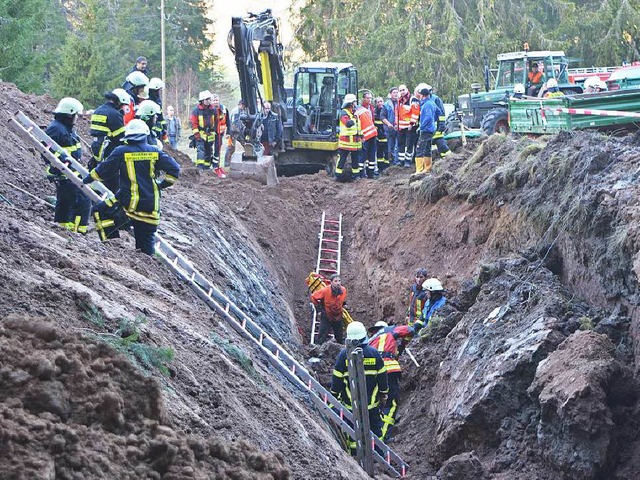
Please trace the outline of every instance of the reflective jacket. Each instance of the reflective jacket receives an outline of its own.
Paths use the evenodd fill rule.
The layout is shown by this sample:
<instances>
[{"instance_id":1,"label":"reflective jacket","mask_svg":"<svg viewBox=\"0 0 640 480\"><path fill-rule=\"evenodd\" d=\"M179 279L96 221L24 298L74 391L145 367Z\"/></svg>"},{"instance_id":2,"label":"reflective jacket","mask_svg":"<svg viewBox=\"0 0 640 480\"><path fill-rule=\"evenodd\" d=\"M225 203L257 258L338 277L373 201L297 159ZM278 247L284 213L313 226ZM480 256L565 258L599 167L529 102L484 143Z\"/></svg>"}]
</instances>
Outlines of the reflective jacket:
<instances>
[{"instance_id":1,"label":"reflective jacket","mask_svg":"<svg viewBox=\"0 0 640 480\"><path fill-rule=\"evenodd\" d=\"M363 361L365 373L368 398L368 410L379 406L378 394L387 394L389 390L387 373L385 364L380 354L376 349L365 343L360 345L363 351ZM349 376L347 362L347 348L341 350L337 358L332 377L331 391L344 405L350 409L352 404L351 397L351 392L349 386Z\"/></svg>"},{"instance_id":2,"label":"reflective jacket","mask_svg":"<svg viewBox=\"0 0 640 480\"><path fill-rule=\"evenodd\" d=\"M360 124L361 132L364 141L366 141L377 136L377 130L373 120L374 114L374 110L372 106L368 107L358 106L355 113L358 117Z\"/></svg>"},{"instance_id":3,"label":"reflective jacket","mask_svg":"<svg viewBox=\"0 0 640 480\"><path fill-rule=\"evenodd\" d=\"M143 141L132 141L116 148L108 158L99 164L90 174L93 179L97 181L119 175L119 188L115 196L123 207L127 215L132 219L155 225L159 225L160 213L160 190L172 185L180 175L180 167L174 159L165 153L150 145ZM155 180L161 170L166 174L162 183L158 184Z\"/></svg>"},{"instance_id":4,"label":"reflective jacket","mask_svg":"<svg viewBox=\"0 0 640 480\"><path fill-rule=\"evenodd\" d=\"M356 151L361 149L359 118L349 109L342 109L340 116L340 120L339 137L338 148L343 150ZM347 124L350 120L354 122L352 126L348 128Z\"/></svg>"},{"instance_id":5,"label":"reflective jacket","mask_svg":"<svg viewBox=\"0 0 640 480\"><path fill-rule=\"evenodd\" d=\"M45 131L46 134L63 149L63 152L53 152L56 157L64 162L67 155L72 157L77 160L81 160L81 142L79 137L73 130L73 124L68 125L58 119L54 119L49 125ZM62 178L67 178L60 170L50 165L48 160L43 156L47 165L46 174Z\"/></svg>"},{"instance_id":6,"label":"reflective jacket","mask_svg":"<svg viewBox=\"0 0 640 480\"><path fill-rule=\"evenodd\" d=\"M109 101L95 109L91 117L90 134L93 138L91 146L92 153L96 161L100 161L108 157L113 150L120 145L125 129L123 115L113 102Z\"/></svg>"},{"instance_id":7,"label":"reflective jacket","mask_svg":"<svg viewBox=\"0 0 640 480\"><path fill-rule=\"evenodd\" d=\"M213 142L216 137L216 129L214 112L211 106L207 106L200 102L193 110L190 117L190 121L192 128L194 134L199 133L202 139L207 142Z\"/></svg>"},{"instance_id":8,"label":"reflective jacket","mask_svg":"<svg viewBox=\"0 0 640 480\"><path fill-rule=\"evenodd\" d=\"M422 321L422 310L424 306L427 296L427 291L422 289L420 285L413 283L409 298L409 307L407 313L407 324L412 327L416 321Z\"/></svg>"},{"instance_id":9,"label":"reflective jacket","mask_svg":"<svg viewBox=\"0 0 640 480\"><path fill-rule=\"evenodd\" d=\"M341 286L341 293L337 295L334 295L331 289L331 285L327 285L312 294L311 299L314 304L323 307L327 316L330 321L341 321L343 316L342 309L346 300L347 294L347 289L345 286Z\"/></svg>"},{"instance_id":10,"label":"reflective jacket","mask_svg":"<svg viewBox=\"0 0 640 480\"><path fill-rule=\"evenodd\" d=\"M211 107L215 116L216 131L220 136L224 135L227 129L230 124L229 117L229 113L227 109L224 105L221 104L217 107Z\"/></svg>"},{"instance_id":11,"label":"reflective jacket","mask_svg":"<svg viewBox=\"0 0 640 480\"><path fill-rule=\"evenodd\" d=\"M380 353L386 366L388 373L400 372L401 368L397 359L399 342L406 343L411 339L415 332L414 328L406 325L390 326L381 329L367 342Z\"/></svg>"},{"instance_id":12,"label":"reflective jacket","mask_svg":"<svg viewBox=\"0 0 640 480\"><path fill-rule=\"evenodd\" d=\"M411 127L412 111L412 107L411 98L409 95L402 97L401 96L398 102L398 107L397 111L398 115L398 122L397 122L399 130L409 129Z\"/></svg>"},{"instance_id":13,"label":"reflective jacket","mask_svg":"<svg viewBox=\"0 0 640 480\"><path fill-rule=\"evenodd\" d=\"M414 126L418 124L420 116L420 101L417 97L413 96L412 96L410 101L411 105L411 117L410 121L412 126Z\"/></svg>"}]
</instances>

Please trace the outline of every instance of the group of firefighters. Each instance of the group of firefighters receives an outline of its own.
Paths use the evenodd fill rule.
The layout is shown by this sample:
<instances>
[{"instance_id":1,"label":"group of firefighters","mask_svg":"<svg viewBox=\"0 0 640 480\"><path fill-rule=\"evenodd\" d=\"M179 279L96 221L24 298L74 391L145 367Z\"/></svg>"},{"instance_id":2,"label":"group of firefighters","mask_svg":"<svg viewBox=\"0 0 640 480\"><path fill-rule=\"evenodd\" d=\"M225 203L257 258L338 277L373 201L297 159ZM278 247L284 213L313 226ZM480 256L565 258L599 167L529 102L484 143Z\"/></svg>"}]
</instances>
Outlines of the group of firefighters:
<instances>
[{"instance_id":1,"label":"group of firefighters","mask_svg":"<svg viewBox=\"0 0 640 480\"><path fill-rule=\"evenodd\" d=\"M119 230L133 229L137 249L149 255L155 254L155 235L160 219L160 191L173 185L180 174L180 165L162 150L162 141L168 141L165 122L163 122L160 91L165 83L159 78L147 78L147 59L139 56L135 65L128 74L121 88L105 93L106 102L94 110L91 118L90 133L92 137L91 149L92 157L88 164L90 173L83 178L85 185L99 180L115 195L91 207L91 202L60 169L53 167L45 156L48 179L56 184L55 222L73 232L86 234L91 213L94 219L97 231L103 241L119 236ZM44 132L63 149L51 152L72 170L70 158L81 160L81 141L74 129L77 115L83 113L84 107L76 98L67 97L60 100L54 112L54 119Z\"/></svg>"},{"instance_id":2,"label":"group of firefighters","mask_svg":"<svg viewBox=\"0 0 640 480\"><path fill-rule=\"evenodd\" d=\"M415 164L416 174L429 174L432 166L432 145L436 147L438 155L444 157L450 152L444 137L446 118L444 103L433 91L433 87L425 83L421 83L416 86L412 95L406 85L390 88L387 101L380 97L373 99L373 93L365 90L360 106L354 93L345 95L340 114L339 136L338 141L339 157L335 171L336 180L346 182L359 178L375 178L392 164L411 168ZM350 155L350 167L346 164Z\"/></svg>"},{"instance_id":3,"label":"group of firefighters","mask_svg":"<svg viewBox=\"0 0 640 480\"><path fill-rule=\"evenodd\" d=\"M399 360L413 336L426 334L425 329L436 311L446 303L443 286L437 278L427 278L427 269L419 268L416 272L409 296L405 324L395 325L390 319L378 321L367 330L363 323L356 321L349 323L346 329L346 347L362 347L367 389L369 418L371 431L386 442L392 441L392 429L395 424L400 392L401 368ZM328 285L315 291L311 296L311 301L320 314L320 328L317 343L324 343L330 330L334 332L335 340L341 345L343 341L343 309L347 296L347 288L342 285L340 276L335 274L330 277ZM331 391L347 408L352 409L352 401L347 364L347 348L343 348L337 358L332 376Z\"/></svg>"}]
</instances>

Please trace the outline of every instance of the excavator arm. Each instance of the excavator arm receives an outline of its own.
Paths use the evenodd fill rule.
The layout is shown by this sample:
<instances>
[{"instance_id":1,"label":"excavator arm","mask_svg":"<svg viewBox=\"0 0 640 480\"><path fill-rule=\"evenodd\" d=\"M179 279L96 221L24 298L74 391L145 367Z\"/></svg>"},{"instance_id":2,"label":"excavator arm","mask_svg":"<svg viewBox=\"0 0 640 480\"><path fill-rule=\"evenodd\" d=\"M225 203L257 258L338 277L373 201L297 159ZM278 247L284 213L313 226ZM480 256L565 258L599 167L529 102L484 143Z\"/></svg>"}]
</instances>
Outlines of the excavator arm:
<instances>
[{"instance_id":1,"label":"excavator arm","mask_svg":"<svg viewBox=\"0 0 640 480\"><path fill-rule=\"evenodd\" d=\"M267 101L272 102L272 110L279 115L284 124L286 120L286 105L287 95L284 85L283 47L280 38L278 21L272 14L272 10L268 9L259 14L249 13L245 18L237 17L232 18L232 27L228 39L229 48L234 53L236 66L239 76L241 95L248 109L248 115L243 120L246 126L247 142L251 144L258 153L262 150L260 143L262 112L262 102Z\"/></svg>"}]
</instances>

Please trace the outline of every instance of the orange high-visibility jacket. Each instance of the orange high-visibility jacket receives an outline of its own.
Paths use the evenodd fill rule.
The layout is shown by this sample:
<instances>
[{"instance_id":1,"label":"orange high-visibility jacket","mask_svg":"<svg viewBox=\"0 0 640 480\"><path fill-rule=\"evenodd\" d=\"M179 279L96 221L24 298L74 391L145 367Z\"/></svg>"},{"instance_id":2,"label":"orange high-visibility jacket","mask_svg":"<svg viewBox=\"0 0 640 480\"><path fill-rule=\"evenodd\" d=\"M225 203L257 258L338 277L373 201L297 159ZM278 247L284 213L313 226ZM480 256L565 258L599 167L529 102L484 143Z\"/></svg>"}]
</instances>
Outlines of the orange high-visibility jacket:
<instances>
[{"instance_id":1,"label":"orange high-visibility jacket","mask_svg":"<svg viewBox=\"0 0 640 480\"><path fill-rule=\"evenodd\" d=\"M359 118L361 131L364 141L366 141L372 138L377 136L378 132L373 120L374 114L371 107L358 106L355 113Z\"/></svg>"}]
</instances>

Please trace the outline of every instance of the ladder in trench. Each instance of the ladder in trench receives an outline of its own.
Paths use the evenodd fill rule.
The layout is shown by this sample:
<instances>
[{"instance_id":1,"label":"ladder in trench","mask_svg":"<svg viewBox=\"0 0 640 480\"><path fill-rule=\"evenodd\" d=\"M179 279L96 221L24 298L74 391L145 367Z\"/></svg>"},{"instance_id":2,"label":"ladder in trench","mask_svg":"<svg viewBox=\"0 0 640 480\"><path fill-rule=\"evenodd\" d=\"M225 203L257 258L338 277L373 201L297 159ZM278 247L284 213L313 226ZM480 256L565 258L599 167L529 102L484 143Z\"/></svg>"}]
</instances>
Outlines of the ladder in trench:
<instances>
[{"instance_id":1,"label":"ladder in trench","mask_svg":"<svg viewBox=\"0 0 640 480\"><path fill-rule=\"evenodd\" d=\"M354 438L353 414L345 407L302 366L249 316L197 270L192 264L159 235L156 235L156 249L159 260L190 286L205 303L227 321L232 328L242 336L257 346L266 356L269 362L292 383L301 390L308 393L311 400L318 410L344 433ZM52 165L60 170L87 196L94 202L99 202L113 194L99 182L93 182L91 187L82 183L82 178L89 173L84 166L69 156L65 159L72 165L73 170L55 156L51 151L59 152L63 150L31 120L20 111L9 122L10 127L22 138L31 144L50 161ZM388 473L397 477L405 477L409 466L388 446L373 433L369 432L373 457L375 462ZM74 170L83 177L77 176Z\"/></svg>"},{"instance_id":2,"label":"ladder in trench","mask_svg":"<svg viewBox=\"0 0 640 480\"><path fill-rule=\"evenodd\" d=\"M323 277L327 278L334 274L340 274L341 258L341 250L343 237L342 232L342 214L340 213L337 218L332 219L328 219L325 211L323 211L320 225L318 253L315 273ZM319 332L319 313L312 302L312 315L310 344L315 344L316 338Z\"/></svg>"}]
</instances>

